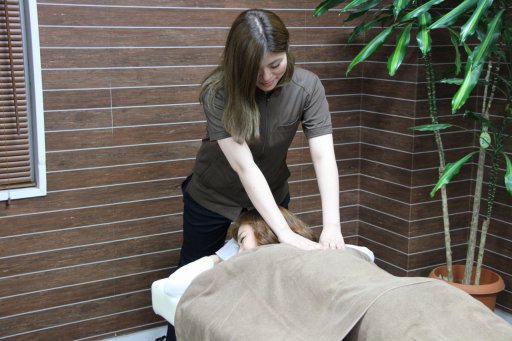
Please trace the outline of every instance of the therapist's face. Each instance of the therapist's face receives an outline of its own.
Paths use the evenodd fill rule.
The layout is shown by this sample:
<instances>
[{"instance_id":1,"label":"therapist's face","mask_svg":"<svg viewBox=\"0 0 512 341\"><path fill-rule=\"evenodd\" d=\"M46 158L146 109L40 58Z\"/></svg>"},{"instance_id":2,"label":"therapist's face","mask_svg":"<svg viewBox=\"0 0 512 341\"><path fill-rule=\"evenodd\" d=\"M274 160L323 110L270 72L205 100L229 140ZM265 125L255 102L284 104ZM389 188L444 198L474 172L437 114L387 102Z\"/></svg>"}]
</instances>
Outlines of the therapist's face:
<instances>
[{"instance_id":1,"label":"therapist's face","mask_svg":"<svg viewBox=\"0 0 512 341\"><path fill-rule=\"evenodd\" d=\"M239 252L243 252L254 248L258 246L254 232L253 228L249 225L248 224L244 224L239 227L237 238L238 243L240 247Z\"/></svg>"},{"instance_id":2,"label":"therapist's face","mask_svg":"<svg viewBox=\"0 0 512 341\"><path fill-rule=\"evenodd\" d=\"M256 86L262 91L267 92L273 90L277 85L280 80L283 76L286 71L287 67L287 56L285 52L275 53L270 52L265 54L261 62Z\"/></svg>"}]
</instances>

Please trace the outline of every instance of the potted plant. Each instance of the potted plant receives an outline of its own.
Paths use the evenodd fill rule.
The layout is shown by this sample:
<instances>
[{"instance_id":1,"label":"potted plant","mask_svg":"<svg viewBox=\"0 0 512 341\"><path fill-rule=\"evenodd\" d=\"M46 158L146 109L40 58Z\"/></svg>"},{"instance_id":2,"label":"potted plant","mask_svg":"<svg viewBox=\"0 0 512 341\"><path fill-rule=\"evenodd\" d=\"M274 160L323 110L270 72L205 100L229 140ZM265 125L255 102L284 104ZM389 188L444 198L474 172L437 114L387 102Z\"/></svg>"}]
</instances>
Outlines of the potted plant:
<instances>
[{"instance_id":1,"label":"potted plant","mask_svg":"<svg viewBox=\"0 0 512 341\"><path fill-rule=\"evenodd\" d=\"M439 157L439 179L430 194L431 198L441 191L447 272L435 275L451 282L460 280L453 274L449 213L446 187L463 166L478 156L471 220L464 276L460 281L464 284L479 286L486 238L492 213L500 166L504 164L506 168L504 182L507 192L512 196L512 164L504 149L504 140L508 137L507 128L512 121L512 27L508 1L476 0L464 0L450 10L443 10L444 0L417 1L405 0L384 1L376 0L354 0L348 2L340 9L340 13L346 13L344 23L359 18L360 22L349 37L349 41L373 28L381 28L380 32L365 45L348 66L347 73L370 56L386 42L392 44L391 36L396 32L396 40L392 54L388 58L387 66L390 76L394 76L408 51L411 37L416 31L416 41L425 66L429 113L431 124L412 127L416 131L433 132ZM479 136L479 147L455 162L446 163L441 132L452 128L465 129L457 125L439 122L437 108L436 87L438 83L435 78L431 56L433 47L431 33L435 30L442 30L449 36L454 48L454 63L456 76L461 73L465 55L465 65L462 77L446 79L441 82L457 86L451 103L452 113L459 111L476 89L483 89L481 113L466 110L464 117L475 120L475 130ZM490 155L490 173L487 188L486 208L481 229L477 261L475 266L474 257L479 226L486 159L486 155ZM343 4L347 0L328 0L322 2L315 8L314 16L320 16L330 9ZM494 104L497 96L505 102L504 106ZM498 275L500 290L504 290L503 280Z\"/></svg>"}]
</instances>

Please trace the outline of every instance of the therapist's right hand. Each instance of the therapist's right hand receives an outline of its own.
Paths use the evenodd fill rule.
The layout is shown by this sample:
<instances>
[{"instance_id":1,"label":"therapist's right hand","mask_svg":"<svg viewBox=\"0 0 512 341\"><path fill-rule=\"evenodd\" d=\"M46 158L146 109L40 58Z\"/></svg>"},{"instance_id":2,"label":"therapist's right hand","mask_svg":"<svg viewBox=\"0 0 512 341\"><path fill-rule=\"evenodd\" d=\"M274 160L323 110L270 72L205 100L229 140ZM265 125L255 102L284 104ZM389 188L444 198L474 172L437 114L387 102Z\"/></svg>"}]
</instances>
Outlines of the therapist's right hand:
<instances>
[{"instance_id":1,"label":"therapist's right hand","mask_svg":"<svg viewBox=\"0 0 512 341\"><path fill-rule=\"evenodd\" d=\"M279 242L291 245L304 250L311 250L324 249L325 247L318 243L308 239L300 235L295 233L291 230L287 231L284 231L278 236Z\"/></svg>"}]
</instances>

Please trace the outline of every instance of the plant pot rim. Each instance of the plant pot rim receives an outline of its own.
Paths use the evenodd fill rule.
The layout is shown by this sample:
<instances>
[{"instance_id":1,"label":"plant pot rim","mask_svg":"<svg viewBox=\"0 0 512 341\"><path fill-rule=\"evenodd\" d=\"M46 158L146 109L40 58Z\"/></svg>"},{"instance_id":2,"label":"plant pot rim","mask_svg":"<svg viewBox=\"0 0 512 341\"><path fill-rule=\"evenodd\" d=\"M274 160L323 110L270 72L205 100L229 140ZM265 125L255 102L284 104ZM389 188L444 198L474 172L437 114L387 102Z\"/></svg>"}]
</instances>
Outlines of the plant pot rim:
<instances>
[{"instance_id":1,"label":"plant pot rim","mask_svg":"<svg viewBox=\"0 0 512 341\"><path fill-rule=\"evenodd\" d=\"M479 295L494 294L500 292L505 289L505 284L503 279L499 274L492 270L488 269L482 267L481 272L483 278L485 273L487 274L484 276L490 276L491 280L488 283L476 285L472 284L464 284L456 282L449 282L450 284L463 290L472 295ZM446 276L447 270L446 272L447 265L444 264L433 269L428 277L440 279L440 274ZM454 264L453 266L454 278L462 278L463 276L465 266L461 264ZM462 276L456 276L456 273L462 273Z\"/></svg>"}]
</instances>

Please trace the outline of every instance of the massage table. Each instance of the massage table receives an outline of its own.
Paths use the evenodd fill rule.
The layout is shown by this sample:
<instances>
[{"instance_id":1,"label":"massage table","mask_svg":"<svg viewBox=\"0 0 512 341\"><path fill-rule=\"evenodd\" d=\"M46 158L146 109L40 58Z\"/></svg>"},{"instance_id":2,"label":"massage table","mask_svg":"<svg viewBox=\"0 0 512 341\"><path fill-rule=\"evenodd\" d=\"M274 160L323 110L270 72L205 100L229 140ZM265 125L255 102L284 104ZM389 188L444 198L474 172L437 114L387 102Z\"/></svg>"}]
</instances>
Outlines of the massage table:
<instances>
[{"instance_id":1,"label":"massage table","mask_svg":"<svg viewBox=\"0 0 512 341\"><path fill-rule=\"evenodd\" d=\"M158 315L162 317L170 323L174 325L175 321L175 314L177 305L179 301L180 297L173 297L165 293L164 287L169 278L165 278L153 282L151 288L152 301L152 305L154 312Z\"/></svg>"},{"instance_id":2,"label":"massage table","mask_svg":"<svg viewBox=\"0 0 512 341\"><path fill-rule=\"evenodd\" d=\"M161 316L169 322L174 325L175 314L178 303L183 292L168 293L170 292L165 288L171 285L173 280L175 281L176 271L170 277L158 280L152 283L151 289L153 310L156 314ZM230 238L215 254L225 261L239 253L239 246L235 239ZM203 261L202 265L198 265L203 269L197 269L197 265L195 270L188 271L188 275L192 277L187 280L191 282L198 274L211 268L213 268L214 264L205 264ZM193 263L201 262L200 260Z\"/></svg>"}]
</instances>

